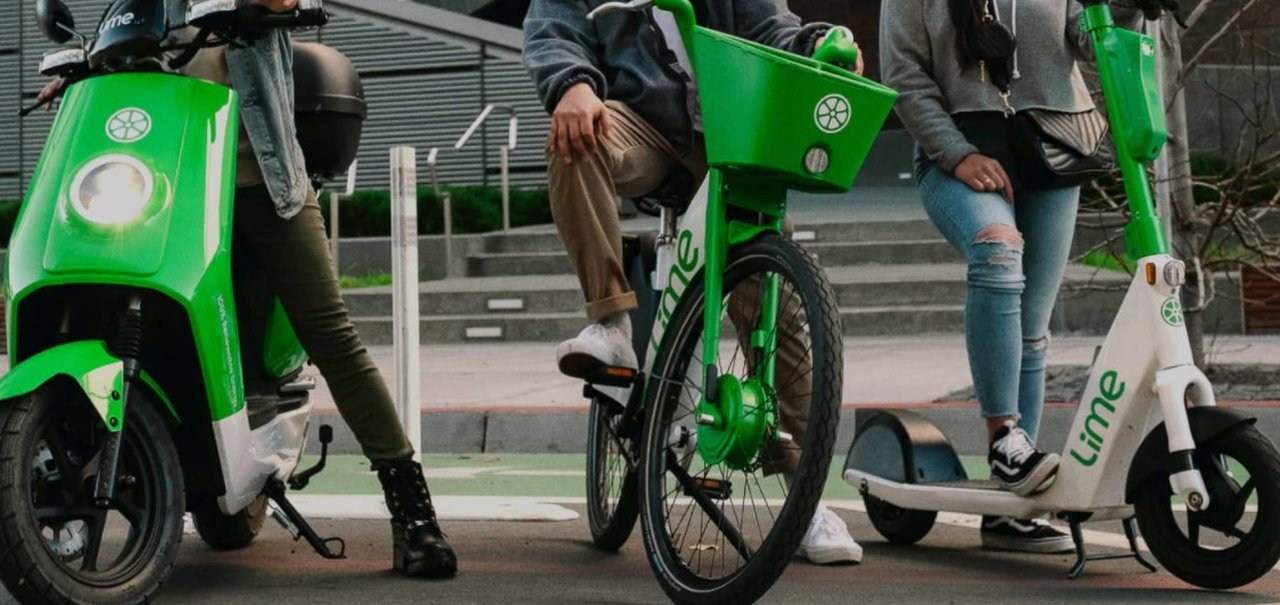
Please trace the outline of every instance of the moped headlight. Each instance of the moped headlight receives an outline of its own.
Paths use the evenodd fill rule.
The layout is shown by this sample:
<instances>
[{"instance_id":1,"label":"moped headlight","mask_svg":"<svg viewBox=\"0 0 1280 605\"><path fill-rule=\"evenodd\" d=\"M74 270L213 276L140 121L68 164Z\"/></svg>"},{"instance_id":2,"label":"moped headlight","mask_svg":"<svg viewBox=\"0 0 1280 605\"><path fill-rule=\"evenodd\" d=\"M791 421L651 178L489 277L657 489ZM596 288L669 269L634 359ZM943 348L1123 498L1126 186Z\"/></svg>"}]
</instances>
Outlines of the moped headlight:
<instances>
[{"instance_id":1,"label":"moped headlight","mask_svg":"<svg viewBox=\"0 0 1280 605\"><path fill-rule=\"evenodd\" d=\"M154 180L151 171L135 158L125 155L111 155L99 158L82 168L73 181L70 203L78 215L91 222L103 225L120 225L138 218L149 204L153 192Z\"/></svg>"}]
</instances>

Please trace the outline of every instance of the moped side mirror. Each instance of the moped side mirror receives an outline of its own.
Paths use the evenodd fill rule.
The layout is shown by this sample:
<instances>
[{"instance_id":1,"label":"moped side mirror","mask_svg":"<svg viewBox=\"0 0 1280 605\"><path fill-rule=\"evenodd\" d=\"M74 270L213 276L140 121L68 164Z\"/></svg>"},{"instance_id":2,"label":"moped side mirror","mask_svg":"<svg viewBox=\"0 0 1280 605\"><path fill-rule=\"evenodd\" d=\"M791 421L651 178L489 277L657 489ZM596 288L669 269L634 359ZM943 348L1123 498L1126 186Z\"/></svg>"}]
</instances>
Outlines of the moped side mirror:
<instances>
[{"instance_id":1,"label":"moped side mirror","mask_svg":"<svg viewBox=\"0 0 1280 605\"><path fill-rule=\"evenodd\" d=\"M69 9L62 0L36 0L35 13L38 26L45 37L56 44L63 44L72 38L75 33L75 26L73 17Z\"/></svg>"}]
</instances>

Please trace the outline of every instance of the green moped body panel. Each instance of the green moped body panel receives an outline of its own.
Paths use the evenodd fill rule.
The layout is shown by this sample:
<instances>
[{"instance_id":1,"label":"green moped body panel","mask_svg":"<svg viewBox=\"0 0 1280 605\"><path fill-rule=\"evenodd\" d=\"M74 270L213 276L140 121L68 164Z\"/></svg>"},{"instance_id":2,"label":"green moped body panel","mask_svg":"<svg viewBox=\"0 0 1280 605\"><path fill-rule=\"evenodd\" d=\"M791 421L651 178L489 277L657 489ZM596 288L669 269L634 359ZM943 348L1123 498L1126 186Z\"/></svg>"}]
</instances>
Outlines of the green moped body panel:
<instances>
[{"instance_id":1,"label":"green moped body panel","mask_svg":"<svg viewBox=\"0 0 1280 605\"><path fill-rule=\"evenodd\" d=\"M82 389L103 420L108 430L114 432L122 430L124 410L122 400L124 369L122 361L111 355L103 341L79 341L58 346L41 352L18 364L0 379L0 401L10 400L33 392L56 376L65 376L75 381ZM161 399L175 419L179 418L171 401L150 376L144 373L141 380Z\"/></svg>"},{"instance_id":2,"label":"green moped body panel","mask_svg":"<svg viewBox=\"0 0 1280 605\"><path fill-rule=\"evenodd\" d=\"M301 368L307 362L307 355L299 343L298 338L286 314L282 304L277 298L273 303L273 309L267 320L263 353L264 369L269 379L281 379Z\"/></svg>"},{"instance_id":3,"label":"green moped body panel","mask_svg":"<svg viewBox=\"0 0 1280 605\"><path fill-rule=\"evenodd\" d=\"M15 227L6 267L9 322L9 351L17 351L24 332L20 317L15 316L25 297L44 288L81 284L117 285L155 291L177 302L188 314L213 421L228 418L244 408L240 345L231 267L231 242L235 169L239 118L237 94L225 86L176 75L131 73L90 78L71 87L59 111ZM126 156L146 167L155 182L145 208L133 220L109 225L91 222L72 206L72 189L79 172L103 156ZM122 122L136 126L132 130L119 128Z\"/></svg>"}]
</instances>

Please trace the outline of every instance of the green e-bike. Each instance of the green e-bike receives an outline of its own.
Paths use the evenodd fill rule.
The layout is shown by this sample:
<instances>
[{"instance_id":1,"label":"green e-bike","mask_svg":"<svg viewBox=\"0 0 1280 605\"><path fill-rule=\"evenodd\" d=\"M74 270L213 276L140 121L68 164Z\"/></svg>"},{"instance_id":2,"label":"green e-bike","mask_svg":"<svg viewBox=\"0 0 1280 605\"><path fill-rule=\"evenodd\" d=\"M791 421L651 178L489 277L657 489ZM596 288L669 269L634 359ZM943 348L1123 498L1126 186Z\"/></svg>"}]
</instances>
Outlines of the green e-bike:
<instances>
[{"instance_id":1,"label":"green e-bike","mask_svg":"<svg viewBox=\"0 0 1280 605\"><path fill-rule=\"evenodd\" d=\"M341 556L339 541L319 539L284 496L287 487L302 488L313 472L296 472L308 432L312 379L301 374L307 360L277 299L253 300L264 278L233 246L232 225L239 116L238 94L225 86L180 75L173 68L209 45L244 42L267 28L320 25L326 16L313 0L284 15L234 0L192 2L185 23L171 23L163 0L117 0L110 3L93 35L81 35L61 0L37 0L39 26L55 44L75 43L44 58L41 72L70 82L21 208L5 265L10 370L0 381L0 580L22 604L129 604L150 602L172 569L182 535L184 511L192 511L200 534L211 546L230 550L248 545L269 513L327 556ZM198 32L190 42L173 42L178 30Z\"/></svg>"},{"instance_id":2,"label":"green e-bike","mask_svg":"<svg viewBox=\"0 0 1280 605\"><path fill-rule=\"evenodd\" d=\"M587 466L588 515L593 538L602 549L617 549L628 539L639 516L651 567L668 596L679 604L746 604L763 596L787 567L814 514L826 480L836 436L842 393L842 328L835 295L816 258L783 235L788 191L847 192L898 95L839 66L857 64L857 50L847 29L838 28L825 38L814 58L798 56L699 26L688 0L636 0L627 4L590 2L595 20L644 18L613 11L646 12L654 8L671 12L687 46L699 93L710 171L691 201L679 179L639 205L660 218L657 239L625 241L632 284L641 306L633 315L637 353L644 371L605 367L590 379L585 393L592 399Z\"/></svg>"}]
</instances>

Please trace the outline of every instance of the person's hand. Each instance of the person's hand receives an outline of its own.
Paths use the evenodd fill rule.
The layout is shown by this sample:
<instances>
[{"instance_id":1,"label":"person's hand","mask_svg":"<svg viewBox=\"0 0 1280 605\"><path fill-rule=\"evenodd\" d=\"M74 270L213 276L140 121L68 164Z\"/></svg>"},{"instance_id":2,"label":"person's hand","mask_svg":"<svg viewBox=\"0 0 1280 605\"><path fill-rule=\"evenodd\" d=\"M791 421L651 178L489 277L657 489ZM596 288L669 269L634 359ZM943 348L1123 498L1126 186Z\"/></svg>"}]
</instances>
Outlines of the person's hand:
<instances>
[{"instance_id":1,"label":"person's hand","mask_svg":"<svg viewBox=\"0 0 1280 605\"><path fill-rule=\"evenodd\" d=\"M864 75L865 64L864 59L864 54L859 44L853 44L858 51L858 56L856 64L852 70L855 74L860 76Z\"/></svg>"},{"instance_id":2,"label":"person's hand","mask_svg":"<svg viewBox=\"0 0 1280 605\"><path fill-rule=\"evenodd\" d=\"M67 80L61 76L56 76L45 85L37 96L37 107L44 106L47 110L51 109L54 101L63 95L67 86Z\"/></svg>"},{"instance_id":3,"label":"person's hand","mask_svg":"<svg viewBox=\"0 0 1280 605\"><path fill-rule=\"evenodd\" d=\"M611 130L611 117L605 104L599 99L590 84L581 83L573 86L564 93L553 114L549 140L550 150L564 158L566 163L583 159L596 150L599 143L598 138L609 138Z\"/></svg>"},{"instance_id":4,"label":"person's hand","mask_svg":"<svg viewBox=\"0 0 1280 605\"><path fill-rule=\"evenodd\" d=\"M283 12L290 11L296 8L299 0L256 0L256 3L265 7L272 12Z\"/></svg>"},{"instance_id":5,"label":"person's hand","mask_svg":"<svg viewBox=\"0 0 1280 605\"><path fill-rule=\"evenodd\" d=\"M1011 180L999 162L989 157L974 153L964 158L956 168L954 174L955 178L967 185L975 191L982 192L1001 192L1009 202L1014 202L1014 194Z\"/></svg>"}]
</instances>

